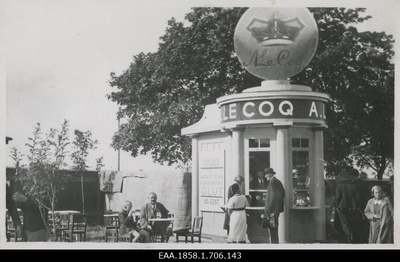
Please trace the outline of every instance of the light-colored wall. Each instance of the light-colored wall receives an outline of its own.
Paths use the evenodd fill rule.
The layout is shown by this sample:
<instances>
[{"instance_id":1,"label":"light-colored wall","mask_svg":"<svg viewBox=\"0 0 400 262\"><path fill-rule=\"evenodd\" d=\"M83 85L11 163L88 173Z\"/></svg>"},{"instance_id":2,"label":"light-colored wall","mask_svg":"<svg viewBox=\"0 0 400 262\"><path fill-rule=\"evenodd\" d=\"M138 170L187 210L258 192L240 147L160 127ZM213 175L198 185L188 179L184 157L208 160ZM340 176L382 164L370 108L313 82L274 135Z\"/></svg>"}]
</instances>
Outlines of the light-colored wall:
<instances>
[{"instance_id":1,"label":"light-colored wall","mask_svg":"<svg viewBox=\"0 0 400 262\"><path fill-rule=\"evenodd\" d=\"M225 157L226 161L224 166L225 178L225 187L224 191L225 201L226 199L228 187L233 181L234 175L231 174L230 166L226 164L232 161L226 160L230 158L230 135L219 131L217 132L211 132L205 133L200 135L198 142L199 142L198 150L200 151L204 150L211 151L225 151ZM226 231L223 230L224 216L222 209L219 211L211 211L199 210L199 214L203 217L203 232L206 233L216 235L226 235ZM204 155L205 152L201 153L199 151L199 156ZM226 182L229 181L230 183ZM204 148L207 147L207 149Z\"/></svg>"},{"instance_id":2,"label":"light-colored wall","mask_svg":"<svg viewBox=\"0 0 400 262\"><path fill-rule=\"evenodd\" d=\"M127 200L132 201L134 209L141 209L141 207L149 201L148 196L150 192L156 193L158 198L157 201L163 204L171 213L175 215L174 230L178 226L183 228L186 224L188 228L191 223L191 217L190 213L191 209L191 180L186 177L192 174L177 170L174 172L152 171L145 172L147 173L147 177L143 178L135 177L124 177L123 182L122 193L113 193L113 198L110 207L106 196L106 201L107 209L110 209L116 212L119 212L124 201Z\"/></svg>"}]
</instances>

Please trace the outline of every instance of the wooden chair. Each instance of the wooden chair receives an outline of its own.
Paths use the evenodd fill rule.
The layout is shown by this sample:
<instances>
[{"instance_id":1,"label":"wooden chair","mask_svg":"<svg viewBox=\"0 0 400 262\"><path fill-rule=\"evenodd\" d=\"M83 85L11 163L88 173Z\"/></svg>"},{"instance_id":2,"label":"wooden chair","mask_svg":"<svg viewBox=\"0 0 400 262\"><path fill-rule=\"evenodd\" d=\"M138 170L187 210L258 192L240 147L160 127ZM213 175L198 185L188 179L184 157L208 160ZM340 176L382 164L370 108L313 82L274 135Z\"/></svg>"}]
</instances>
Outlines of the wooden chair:
<instances>
[{"instance_id":1,"label":"wooden chair","mask_svg":"<svg viewBox=\"0 0 400 262\"><path fill-rule=\"evenodd\" d=\"M64 241L65 231L67 231L69 229L70 225L70 214L57 214L55 220L56 218L56 226L55 231L56 241L61 240L59 241Z\"/></svg>"},{"instance_id":2,"label":"wooden chair","mask_svg":"<svg viewBox=\"0 0 400 262\"><path fill-rule=\"evenodd\" d=\"M117 243L118 242L132 242L132 235L130 234L120 234L118 237Z\"/></svg>"},{"instance_id":3,"label":"wooden chair","mask_svg":"<svg viewBox=\"0 0 400 262\"><path fill-rule=\"evenodd\" d=\"M184 236L185 238L185 243L187 243L189 235L191 238L191 242L194 243L194 237L198 237L198 242L201 243L201 236L203 221L203 217L194 217L193 220L193 224L191 229L185 230L181 230L175 231L176 236L176 240L177 244L179 242L179 238L180 236Z\"/></svg>"},{"instance_id":4,"label":"wooden chair","mask_svg":"<svg viewBox=\"0 0 400 262\"><path fill-rule=\"evenodd\" d=\"M64 241L73 242L74 242L76 236L80 243L81 242L85 242L86 240L87 219L87 216L82 214L74 214L72 215L71 216L71 225L69 229L64 231Z\"/></svg>"},{"instance_id":5,"label":"wooden chair","mask_svg":"<svg viewBox=\"0 0 400 262\"><path fill-rule=\"evenodd\" d=\"M9 238L10 242L12 238L14 240L12 241L19 242L24 241L23 238L23 236L17 236L16 229L16 228L12 220L11 216L8 212L8 210L6 210L6 229L7 241ZM22 226L23 224L23 216L22 211L18 210L18 214L20 218L21 224ZM22 232L21 232L22 234L24 233Z\"/></svg>"},{"instance_id":6,"label":"wooden chair","mask_svg":"<svg viewBox=\"0 0 400 262\"><path fill-rule=\"evenodd\" d=\"M118 215L110 217L110 222L106 225L105 230L106 230L105 237L105 242L132 242L132 236L129 234L120 234L119 231L120 224Z\"/></svg>"},{"instance_id":7,"label":"wooden chair","mask_svg":"<svg viewBox=\"0 0 400 262\"><path fill-rule=\"evenodd\" d=\"M118 216L111 216L113 217L109 217L109 221L105 228L106 233L105 234L105 242L118 242L118 238L119 222Z\"/></svg>"}]
</instances>

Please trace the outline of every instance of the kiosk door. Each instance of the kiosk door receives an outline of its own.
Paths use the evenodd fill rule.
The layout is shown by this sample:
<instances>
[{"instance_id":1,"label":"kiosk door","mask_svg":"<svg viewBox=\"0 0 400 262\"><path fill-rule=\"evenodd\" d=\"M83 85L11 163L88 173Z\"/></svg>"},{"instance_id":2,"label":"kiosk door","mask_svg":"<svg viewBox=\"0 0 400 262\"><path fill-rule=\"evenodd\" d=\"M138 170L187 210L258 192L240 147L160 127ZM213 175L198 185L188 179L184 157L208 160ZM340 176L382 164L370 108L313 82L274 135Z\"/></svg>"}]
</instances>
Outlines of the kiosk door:
<instances>
[{"instance_id":1,"label":"kiosk door","mask_svg":"<svg viewBox=\"0 0 400 262\"><path fill-rule=\"evenodd\" d=\"M266 138L259 138L255 139L251 138L253 139L248 139L248 164L249 186L249 195L252 197L251 202L251 206L256 207L261 207L265 205L265 201L266 191L268 185L268 181L264 177L263 171L266 167L270 167L270 140Z\"/></svg>"},{"instance_id":2,"label":"kiosk door","mask_svg":"<svg viewBox=\"0 0 400 262\"><path fill-rule=\"evenodd\" d=\"M249 182L247 187L248 189L248 193L251 197L251 207L247 208L246 211L248 215L247 224L248 222L248 238L251 243L269 243L268 230L262 227L260 221L261 215L264 211L265 202L265 198L267 190L268 182L265 178L263 172L266 167L270 167L271 160L270 149L270 139L266 138L250 138L245 140L246 156L246 175Z\"/></svg>"}]
</instances>

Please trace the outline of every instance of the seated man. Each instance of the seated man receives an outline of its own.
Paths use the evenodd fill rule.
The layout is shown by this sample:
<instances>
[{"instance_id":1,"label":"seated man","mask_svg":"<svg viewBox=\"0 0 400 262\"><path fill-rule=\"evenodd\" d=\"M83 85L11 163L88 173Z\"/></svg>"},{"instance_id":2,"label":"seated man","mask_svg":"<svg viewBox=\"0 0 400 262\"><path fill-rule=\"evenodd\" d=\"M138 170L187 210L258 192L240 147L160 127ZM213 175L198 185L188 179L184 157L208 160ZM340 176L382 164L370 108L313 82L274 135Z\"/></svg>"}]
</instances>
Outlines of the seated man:
<instances>
[{"instance_id":1,"label":"seated man","mask_svg":"<svg viewBox=\"0 0 400 262\"><path fill-rule=\"evenodd\" d=\"M168 211L163 204L157 202L157 195L153 192L149 194L149 198L150 202L146 204L141 208L140 217L141 225L142 229L156 235L159 234L161 235L161 242L168 242L169 238L172 234L172 225L168 222L159 222L149 221L149 219L154 218L168 218ZM157 212L159 214L157 217Z\"/></svg>"},{"instance_id":2,"label":"seated man","mask_svg":"<svg viewBox=\"0 0 400 262\"><path fill-rule=\"evenodd\" d=\"M143 230L139 227L137 227L136 223L134 220L133 214L132 203L129 201L125 201L119 214L119 220L120 224L119 233L122 234L129 234L132 242L139 242L141 236L144 242L149 242L150 238L150 236L148 232L144 230Z\"/></svg>"}]
</instances>

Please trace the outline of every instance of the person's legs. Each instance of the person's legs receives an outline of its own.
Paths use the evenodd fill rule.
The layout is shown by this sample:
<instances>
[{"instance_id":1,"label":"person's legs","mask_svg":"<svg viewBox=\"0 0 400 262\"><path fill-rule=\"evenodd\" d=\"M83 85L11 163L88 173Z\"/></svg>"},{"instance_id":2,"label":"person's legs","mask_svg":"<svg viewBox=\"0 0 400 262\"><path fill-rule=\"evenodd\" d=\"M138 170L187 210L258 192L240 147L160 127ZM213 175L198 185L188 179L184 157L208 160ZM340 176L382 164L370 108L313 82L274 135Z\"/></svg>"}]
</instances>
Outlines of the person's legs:
<instances>
[{"instance_id":1,"label":"person's legs","mask_svg":"<svg viewBox=\"0 0 400 262\"><path fill-rule=\"evenodd\" d=\"M347 208L338 208L337 210L340 223L343 231L346 236L346 241L344 242L351 243L352 241L352 232L350 219L349 214L349 209Z\"/></svg>"},{"instance_id":2,"label":"person's legs","mask_svg":"<svg viewBox=\"0 0 400 262\"><path fill-rule=\"evenodd\" d=\"M164 242L168 242L171 235L172 236L173 235L172 228L171 227L167 227L166 232L166 240L165 238L166 241Z\"/></svg>"},{"instance_id":3,"label":"person's legs","mask_svg":"<svg viewBox=\"0 0 400 262\"><path fill-rule=\"evenodd\" d=\"M144 230L140 230L139 233L145 243L149 243L150 241L150 234L149 232Z\"/></svg>"},{"instance_id":4,"label":"person's legs","mask_svg":"<svg viewBox=\"0 0 400 262\"><path fill-rule=\"evenodd\" d=\"M363 237L365 233L364 232L364 217L360 210L358 209L354 210L353 211L352 226L352 230L353 236L352 243L364 243Z\"/></svg>"},{"instance_id":5,"label":"person's legs","mask_svg":"<svg viewBox=\"0 0 400 262\"><path fill-rule=\"evenodd\" d=\"M26 235L28 243L29 242L46 242L48 241L47 236L47 230L45 229L39 229L41 230L34 231L30 231L26 230Z\"/></svg>"},{"instance_id":6,"label":"person's legs","mask_svg":"<svg viewBox=\"0 0 400 262\"><path fill-rule=\"evenodd\" d=\"M133 237L132 242L138 242L140 239L141 235L135 230L134 229L131 233Z\"/></svg>"},{"instance_id":7,"label":"person's legs","mask_svg":"<svg viewBox=\"0 0 400 262\"><path fill-rule=\"evenodd\" d=\"M271 243L279 244L278 229L278 227L274 227L276 228L269 228L270 235L271 241Z\"/></svg>"},{"instance_id":8,"label":"person's legs","mask_svg":"<svg viewBox=\"0 0 400 262\"><path fill-rule=\"evenodd\" d=\"M271 240L271 243L279 244L278 230L279 222L279 213L276 212L273 217L274 219L274 221L275 227L271 228L269 228Z\"/></svg>"}]
</instances>

